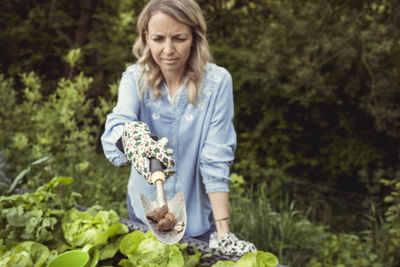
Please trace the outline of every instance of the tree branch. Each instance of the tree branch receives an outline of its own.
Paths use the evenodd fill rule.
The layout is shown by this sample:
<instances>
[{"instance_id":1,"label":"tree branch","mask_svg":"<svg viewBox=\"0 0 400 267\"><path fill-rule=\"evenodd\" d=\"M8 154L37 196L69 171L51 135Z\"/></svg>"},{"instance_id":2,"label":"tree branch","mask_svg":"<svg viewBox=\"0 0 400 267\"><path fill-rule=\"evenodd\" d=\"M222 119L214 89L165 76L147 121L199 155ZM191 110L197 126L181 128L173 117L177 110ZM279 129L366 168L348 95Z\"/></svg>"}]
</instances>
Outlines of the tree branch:
<instances>
[{"instance_id":1,"label":"tree branch","mask_svg":"<svg viewBox=\"0 0 400 267\"><path fill-rule=\"evenodd\" d=\"M75 36L75 44L76 46L80 46L84 44L87 40L87 36L89 31L91 27L91 17L93 14L95 10L97 2L97 0L84 0L81 7L80 17L78 23L78 25Z\"/></svg>"},{"instance_id":2,"label":"tree branch","mask_svg":"<svg viewBox=\"0 0 400 267\"><path fill-rule=\"evenodd\" d=\"M55 30L57 34L61 39L65 40L68 45L68 47L72 48L73 47L73 43L70 37L61 30L58 26L55 14L56 10L57 0L52 0L50 4L49 19L48 18L49 24L49 25L53 25L53 27Z\"/></svg>"}]
</instances>

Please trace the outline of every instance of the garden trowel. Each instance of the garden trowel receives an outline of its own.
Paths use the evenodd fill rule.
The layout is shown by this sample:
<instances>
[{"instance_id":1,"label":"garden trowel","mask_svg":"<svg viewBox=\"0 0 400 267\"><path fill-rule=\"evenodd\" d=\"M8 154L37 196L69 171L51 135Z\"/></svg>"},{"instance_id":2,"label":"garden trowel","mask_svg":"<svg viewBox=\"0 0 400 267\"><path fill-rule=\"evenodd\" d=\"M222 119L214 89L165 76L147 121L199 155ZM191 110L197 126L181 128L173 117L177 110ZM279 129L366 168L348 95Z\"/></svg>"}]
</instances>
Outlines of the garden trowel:
<instances>
[{"instance_id":1,"label":"garden trowel","mask_svg":"<svg viewBox=\"0 0 400 267\"><path fill-rule=\"evenodd\" d=\"M154 202L151 201L141 194L142 205L146 216L146 220L149 227L152 232L157 239L166 244L171 245L176 243L180 241L184 234L186 229L187 218L186 213L186 209L183 192L178 192L173 199L169 200L166 199L164 188L165 175L163 171L165 168L161 162L155 158L150 158L150 169L152 176L152 181L156 188L156 198ZM167 205L169 212L173 214L176 219L176 223L179 224L181 229L177 230L173 226L171 230L165 231L158 231L156 228L157 223L147 217L148 214L156 209L160 208L165 206Z\"/></svg>"}]
</instances>

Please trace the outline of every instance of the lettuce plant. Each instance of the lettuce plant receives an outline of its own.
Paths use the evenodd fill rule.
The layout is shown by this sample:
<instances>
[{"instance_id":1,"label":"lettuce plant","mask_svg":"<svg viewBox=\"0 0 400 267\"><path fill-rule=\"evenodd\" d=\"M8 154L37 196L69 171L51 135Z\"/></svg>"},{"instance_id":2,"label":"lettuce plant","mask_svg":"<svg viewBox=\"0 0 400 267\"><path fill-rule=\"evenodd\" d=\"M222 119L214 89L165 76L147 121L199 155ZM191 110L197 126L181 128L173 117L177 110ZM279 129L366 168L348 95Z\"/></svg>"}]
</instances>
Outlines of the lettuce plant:
<instances>
[{"instance_id":1,"label":"lettuce plant","mask_svg":"<svg viewBox=\"0 0 400 267\"><path fill-rule=\"evenodd\" d=\"M230 267L234 266L239 267L276 267L278 264L278 260L276 256L271 253L262 251L258 251L256 252L248 253L242 256L237 262L229 261L219 261L212 266L215 267Z\"/></svg>"},{"instance_id":2,"label":"lettuce plant","mask_svg":"<svg viewBox=\"0 0 400 267\"><path fill-rule=\"evenodd\" d=\"M53 239L53 234L66 209L76 204L74 200L77 195L73 194L68 198L65 199L61 197L62 191L59 190L59 186L71 184L74 179L66 177L55 177L48 183L43 185L33 192L22 194L16 194L9 196L0 196L0 245L14 242L30 240L42 243Z\"/></svg>"},{"instance_id":3,"label":"lettuce plant","mask_svg":"<svg viewBox=\"0 0 400 267\"><path fill-rule=\"evenodd\" d=\"M83 212L74 208L67 211L62 220L62 225L63 235L67 243L73 247L81 247L88 243L97 246L100 251L100 260L112 258L116 254L119 249L119 244L123 234L127 234L129 231L128 227L120 222L120 218L114 210L99 210L100 206L94 206Z\"/></svg>"},{"instance_id":4,"label":"lettuce plant","mask_svg":"<svg viewBox=\"0 0 400 267\"><path fill-rule=\"evenodd\" d=\"M108 239L117 235L128 233L129 231L128 227L120 222L120 219L116 212L112 210L108 211L104 210L96 211L94 207L84 212L82 212L76 209L71 209L66 212L62 220L62 227L65 239L72 247L79 247L89 243L95 245L103 245L107 244Z\"/></svg>"},{"instance_id":5,"label":"lettuce plant","mask_svg":"<svg viewBox=\"0 0 400 267\"><path fill-rule=\"evenodd\" d=\"M120 251L129 259L122 259L119 263L119 265L124 267L139 266L147 266L145 267L160 266L170 267L177 266L196 266L199 262L201 253L195 250L195 255L189 255L186 253L187 243L171 245L167 245L157 240L151 232L144 233L140 231L135 231L126 235L125 235L120 244Z\"/></svg>"},{"instance_id":6,"label":"lettuce plant","mask_svg":"<svg viewBox=\"0 0 400 267\"><path fill-rule=\"evenodd\" d=\"M38 267L43 266L47 259L49 255L49 250L46 246L36 242L30 241L27 241L19 243L11 243L6 246L0 248L0 266L7 267L17 266L20 267Z\"/></svg>"}]
</instances>

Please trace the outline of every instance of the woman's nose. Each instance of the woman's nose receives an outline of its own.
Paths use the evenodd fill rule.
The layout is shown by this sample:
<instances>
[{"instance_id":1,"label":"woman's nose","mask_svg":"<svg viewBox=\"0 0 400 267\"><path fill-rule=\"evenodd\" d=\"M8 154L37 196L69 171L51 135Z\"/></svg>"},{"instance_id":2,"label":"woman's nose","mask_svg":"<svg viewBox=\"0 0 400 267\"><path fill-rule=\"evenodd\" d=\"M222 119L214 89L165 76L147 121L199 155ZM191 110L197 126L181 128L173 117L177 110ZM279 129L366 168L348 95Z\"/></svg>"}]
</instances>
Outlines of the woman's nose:
<instances>
[{"instance_id":1,"label":"woman's nose","mask_svg":"<svg viewBox=\"0 0 400 267\"><path fill-rule=\"evenodd\" d=\"M171 39L167 39L165 43L164 50L164 51L166 54L170 54L174 52L174 50L173 43Z\"/></svg>"}]
</instances>

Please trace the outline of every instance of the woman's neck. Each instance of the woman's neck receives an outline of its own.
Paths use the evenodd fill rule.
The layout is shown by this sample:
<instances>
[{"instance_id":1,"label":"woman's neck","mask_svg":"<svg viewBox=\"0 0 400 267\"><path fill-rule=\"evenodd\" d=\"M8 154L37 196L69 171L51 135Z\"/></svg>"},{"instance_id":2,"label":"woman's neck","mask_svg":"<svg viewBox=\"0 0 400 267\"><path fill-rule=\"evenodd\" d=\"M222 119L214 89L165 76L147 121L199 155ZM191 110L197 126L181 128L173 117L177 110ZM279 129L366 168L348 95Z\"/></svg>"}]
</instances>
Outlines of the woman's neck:
<instances>
[{"instance_id":1,"label":"woman's neck","mask_svg":"<svg viewBox=\"0 0 400 267\"><path fill-rule=\"evenodd\" d=\"M163 74L164 80L167 87L170 95L173 96L179 89L182 85L184 80L184 73L168 72L164 73Z\"/></svg>"}]
</instances>

